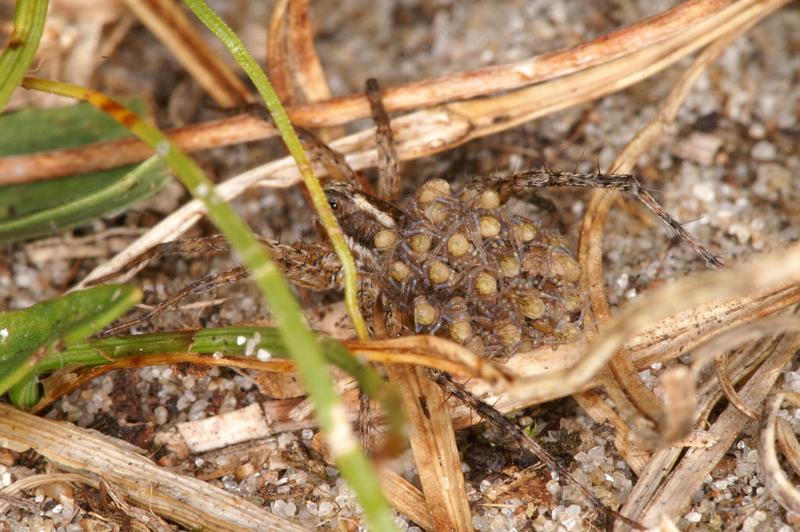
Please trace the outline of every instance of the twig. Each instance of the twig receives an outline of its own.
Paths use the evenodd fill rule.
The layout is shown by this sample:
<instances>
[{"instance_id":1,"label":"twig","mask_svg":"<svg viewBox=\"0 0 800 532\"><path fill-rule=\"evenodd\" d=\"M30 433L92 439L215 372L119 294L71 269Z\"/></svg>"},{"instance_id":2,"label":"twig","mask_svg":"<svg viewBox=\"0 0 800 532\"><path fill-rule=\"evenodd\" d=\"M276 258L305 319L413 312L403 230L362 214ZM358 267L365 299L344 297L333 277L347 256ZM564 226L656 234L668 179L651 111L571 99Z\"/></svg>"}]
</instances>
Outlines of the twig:
<instances>
[{"instance_id":1,"label":"twig","mask_svg":"<svg viewBox=\"0 0 800 532\"><path fill-rule=\"evenodd\" d=\"M279 530L299 531L303 529L262 509L247 501L197 479L177 474L157 466L148 459L130 449L131 445L70 424L36 417L0 402L0 430L6 441L18 446L31 447L52 462L64 468L90 472L110 480L131 499L139 504L188 528L202 528L217 527L221 529L247 528L256 523Z\"/></svg>"},{"instance_id":2,"label":"twig","mask_svg":"<svg viewBox=\"0 0 800 532\"><path fill-rule=\"evenodd\" d=\"M580 88L575 86L566 91L562 80L554 84L559 99L568 102L557 109L604 95L644 79L668 64L660 65L655 69L638 69L635 79L625 81L614 61L648 50L663 54L667 49L675 49L675 43L696 39L696 45L681 51L670 63L708 42L708 37L714 34L713 28L739 13L755 1L691 0L657 16L568 49L535 56L521 62L482 68L436 79L424 80L384 89L385 104L389 112L403 111L486 95L564 78L599 65L612 66L597 87ZM124 139L119 141L92 145L83 148L4 158L0 159L0 184L20 183L111 168L142 160L150 155L149 150L135 139ZM231 118L167 131L173 140L186 152L252 141L275 135L276 131L243 114ZM323 102L288 108L288 113L293 124L308 128L340 125L369 116L369 106L365 96L358 94ZM498 114L513 116L513 112L499 110L494 118L496 131L518 123L497 120ZM644 63L655 66L652 56Z\"/></svg>"}]
</instances>

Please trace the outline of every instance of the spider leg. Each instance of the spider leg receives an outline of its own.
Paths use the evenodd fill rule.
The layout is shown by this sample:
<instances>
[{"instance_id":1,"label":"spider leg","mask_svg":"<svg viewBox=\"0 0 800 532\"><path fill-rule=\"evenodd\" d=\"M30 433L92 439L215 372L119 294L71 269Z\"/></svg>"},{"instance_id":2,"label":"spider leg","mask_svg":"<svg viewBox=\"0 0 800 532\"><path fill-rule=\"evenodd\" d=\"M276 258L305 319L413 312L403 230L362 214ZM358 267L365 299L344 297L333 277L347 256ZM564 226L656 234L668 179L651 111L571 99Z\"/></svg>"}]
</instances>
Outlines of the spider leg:
<instances>
[{"instance_id":1,"label":"spider leg","mask_svg":"<svg viewBox=\"0 0 800 532\"><path fill-rule=\"evenodd\" d=\"M571 172L556 172L544 167L543 169L519 172L481 184L477 182L473 184L473 188L480 189L494 188L498 192L502 203L516 193L529 187L566 186L610 189L624 192L638 200L704 259L709 267L722 267L724 263L688 232L681 223L674 219L638 181L632 174L606 174L600 173L586 174Z\"/></svg>"},{"instance_id":2,"label":"spider leg","mask_svg":"<svg viewBox=\"0 0 800 532\"><path fill-rule=\"evenodd\" d=\"M157 245L131 259L118 270L91 281L89 286L103 284L132 271L132 275L144 268L151 261L170 256L189 256L202 254L207 255L230 251L230 247L223 235L212 235L214 236L185 239L181 239Z\"/></svg>"},{"instance_id":3,"label":"spider leg","mask_svg":"<svg viewBox=\"0 0 800 532\"><path fill-rule=\"evenodd\" d=\"M623 523L634 529L642 529L641 525L634 521L609 508L580 482L536 440L527 434L516 424L511 421L494 406L487 403L465 388L463 384L457 382L449 375L439 370L427 369L426 374L449 395L456 397L501 433L514 439L520 447L528 451L537 458L552 471L565 480L567 484L577 491L597 509L613 520L618 519Z\"/></svg>"},{"instance_id":4,"label":"spider leg","mask_svg":"<svg viewBox=\"0 0 800 532\"><path fill-rule=\"evenodd\" d=\"M269 239L259 238L260 242L268 249L272 257L281 267L289 281L298 286L318 291L341 288L341 268L336 255L327 246L320 244L309 244L294 246L283 244ZM153 320L166 311L177 307L185 298L237 282L248 277L249 273L244 267L241 266L218 273L209 275L188 285L169 297L143 316L105 330L102 334L107 336ZM172 242L166 251L173 252L187 249L197 252L197 241L211 241L227 249L224 239L220 235L213 237ZM148 257L165 256L161 253Z\"/></svg>"},{"instance_id":5,"label":"spider leg","mask_svg":"<svg viewBox=\"0 0 800 532\"><path fill-rule=\"evenodd\" d=\"M242 266L207 276L190 284L157 305L151 310L144 315L140 317L109 328L103 331L102 336L108 336L128 329L134 326L150 322L166 311L175 308L188 296L201 293L230 284L235 283L248 276L246 269Z\"/></svg>"},{"instance_id":6,"label":"spider leg","mask_svg":"<svg viewBox=\"0 0 800 532\"><path fill-rule=\"evenodd\" d=\"M382 199L392 200L398 197L400 191L398 158L394 143L394 138L388 114L383 104L379 86L376 79L371 78L366 81L366 95L370 104L373 120L376 125L376 132L375 141L378 153L378 168L379 172L378 185L378 196Z\"/></svg>"}]
</instances>

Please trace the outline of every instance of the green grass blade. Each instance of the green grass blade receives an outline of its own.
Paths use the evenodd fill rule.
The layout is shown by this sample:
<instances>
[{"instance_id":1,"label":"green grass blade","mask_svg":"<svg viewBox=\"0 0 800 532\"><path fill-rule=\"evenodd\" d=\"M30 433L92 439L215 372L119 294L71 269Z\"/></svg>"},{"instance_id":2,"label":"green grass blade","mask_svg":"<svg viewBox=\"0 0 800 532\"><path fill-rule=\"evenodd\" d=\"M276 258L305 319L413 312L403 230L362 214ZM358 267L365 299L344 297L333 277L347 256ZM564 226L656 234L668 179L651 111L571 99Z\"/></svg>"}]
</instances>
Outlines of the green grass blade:
<instances>
[{"instance_id":1,"label":"green grass blade","mask_svg":"<svg viewBox=\"0 0 800 532\"><path fill-rule=\"evenodd\" d=\"M63 201L58 205L20 216L16 213L8 219L0 221L0 243L16 242L58 232L84 224L94 219L123 209L153 195L167 183L170 176L163 163L159 158L153 157L134 167L80 176L79 182L89 179L99 183L97 190L87 187L83 194L76 199ZM53 196L71 184L60 180L30 184L34 189L42 192L41 198L45 199ZM0 193L13 197L17 191L29 196L33 191L18 191L21 186L13 185L14 191L4 191L0 186ZM14 205L26 205L20 201Z\"/></svg>"},{"instance_id":2,"label":"green grass blade","mask_svg":"<svg viewBox=\"0 0 800 532\"><path fill-rule=\"evenodd\" d=\"M342 265L345 289L345 301L347 309L359 338L364 339L368 338L368 331L358 304L357 269L338 222L332 212L322 188L313 171L311 164L283 107L267 76L237 36L206 4L203 0L184 0L186 4L194 13L226 46L239 64L249 77L262 97L288 150L294 159L306 186L320 220Z\"/></svg>"},{"instance_id":3,"label":"green grass blade","mask_svg":"<svg viewBox=\"0 0 800 532\"><path fill-rule=\"evenodd\" d=\"M43 32L48 6L48 0L17 0L13 30L6 48L0 57L0 112L5 108L13 92L23 79L33 59Z\"/></svg>"},{"instance_id":4,"label":"green grass blade","mask_svg":"<svg viewBox=\"0 0 800 532\"><path fill-rule=\"evenodd\" d=\"M281 334L315 407L315 412L332 454L343 475L358 496L370 524L375 530L395 530L391 511L381 492L375 471L359 445L347 418L347 412L334 386L319 345L309 329L299 304L294 297L290 287L278 268L270 259L267 251L257 240L231 206L219 197L210 181L195 162L185 154L164 134L118 103L99 92L64 83L26 77L22 86L87 101L107 112L151 147L167 162L194 197L205 203L210 218L223 233L252 274L252 278L276 318Z\"/></svg>"},{"instance_id":5,"label":"green grass blade","mask_svg":"<svg viewBox=\"0 0 800 532\"><path fill-rule=\"evenodd\" d=\"M37 363L51 351L62 345L67 346L84 339L103 328L127 311L142 298L138 289L122 285L107 285L95 287L36 304L28 308L0 313L0 395L22 382L31 374Z\"/></svg>"}]
</instances>

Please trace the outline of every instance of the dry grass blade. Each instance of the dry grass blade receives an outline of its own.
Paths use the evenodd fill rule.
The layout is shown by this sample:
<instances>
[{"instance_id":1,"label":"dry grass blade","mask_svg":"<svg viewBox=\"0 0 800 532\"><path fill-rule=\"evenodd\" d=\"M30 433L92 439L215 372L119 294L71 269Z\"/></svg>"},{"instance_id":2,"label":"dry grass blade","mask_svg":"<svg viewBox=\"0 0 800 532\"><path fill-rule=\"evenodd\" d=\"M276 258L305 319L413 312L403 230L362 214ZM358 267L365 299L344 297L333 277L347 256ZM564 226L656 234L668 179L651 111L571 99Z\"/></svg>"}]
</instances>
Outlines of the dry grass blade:
<instances>
[{"instance_id":1,"label":"dry grass blade","mask_svg":"<svg viewBox=\"0 0 800 532\"><path fill-rule=\"evenodd\" d=\"M727 0L690 0L658 15L588 42L563 50L545 53L519 62L482 68L436 79L418 81L385 89L384 102L389 112L403 111L455 100L461 100L519 88L554 79L594 66L603 64L642 48L658 43L729 9L734 2ZM368 116L369 108L365 98L359 94L311 106L305 106L290 114L299 124L310 126L338 125L356 118Z\"/></svg>"},{"instance_id":2,"label":"dry grass blade","mask_svg":"<svg viewBox=\"0 0 800 532\"><path fill-rule=\"evenodd\" d=\"M735 389L728 374L728 351L733 347L773 334L778 334L784 332L800 332L800 318L792 315L778 315L765 318L731 329L712 338L693 352L693 358L691 380L696 382L709 359L714 358L717 377L722 391L731 404L751 419L759 418L758 412L741 399Z\"/></svg>"},{"instance_id":3,"label":"dry grass blade","mask_svg":"<svg viewBox=\"0 0 800 532\"><path fill-rule=\"evenodd\" d=\"M493 133L546 114L617 91L642 80L710 42L747 7L753 4L753 0L739 2L694 0L684 3L660 15L566 50L546 53L521 62L484 68L432 80L424 80L386 89L384 95L387 111L394 112L495 93L539 83L532 92L518 91L503 97L452 108L454 112L481 119L473 125L476 130L470 138ZM0 159L0 184L11 184L111 168L145 159L151 153L139 141L124 140L82 148ZM275 135L275 130L247 116L240 116L167 132L185 152L256 140ZM308 128L340 125L369 115L369 104L362 94L288 109L294 125ZM457 138L438 142L437 152L470 139ZM426 119L426 115L413 113L414 120Z\"/></svg>"},{"instance_id":4,"label":"dry grass blade","mask_svg":"<svg viewBox=\"0 0 800 532\"><path fill-rule=\"evenodd\" d=\"M796 474L800 474L800 443L795 436L792 428L789 422L783 418L777 418L776 432L778 444L788 463Z\"/></svg>"},{"instance_id":5,"label":"dry grass blade","mask_svg":"<svg viewBox=\"0 0 800 532\"><path fill-rule=\"evenodd\" d=\"M331 99L332 95L327 83L321 63L314 47L313 30L310 24L308 9L308 0L290 0L287 20L288 24L288 31L286 37L286 46L292 72L298 85L301 89L306 102L314 103Z\"/></svg>"},{"instance_id":6,"label":"dry grass blade","mask_svg":"<svg viewBox=\"0 0 800 532\"><path fill-rule=\"evenodd\" d=\"M665 371L660 380L664 391L664 399L663 411L659 417L658 432L652 432L642 427L633 430L630 436L639 448L653 450L675 444L690 435L694 426L698 401L698 396L693 382L689 377L689 369L685 366L680 365Z\"/></svg>"},{"instance_id":7,"label":"dry grass blade","mask_svg":"<svg viewBox=\"0 0 800 532\"><path fill-rule=\"evenodd\" d=\"M308 0L290 0L285 18L286 28L281 30L285 43L285 53L291 76L303 97L303 103L315 103L332 99L332 93L328 85L321 62L317 54L314 44L314 33L310 22ZM327 142L345 135L345 131L342 127L321 129L318 133L320 140Z\"/></svg>"},{"instance_id":8,"label":"dry grass blade","mask_svg":"<svg viewBox=\"0 0 800 532\"><path fill-rule=\"evenodd\" d=\"M480 357L459 344L439 337L427 336L407 336L398 338L364 341L351 340L343 342L352 352L368 354L379 350L389 354L415 353L426 354L433 358L455 362L469 368L474 376L483 380L494 386L505 386L515 379L515 373L505 366ZM433 367L430 363L427 367Z\"/></svg>"},{"instance_id":9,"label":"dry grass blade","mask_svg":"<svg viewBox=\"0 0 800 532\"><path fill-rule=\"evenodd\" d=\"M779 311L800 302L800 287L790 281L767 291L757 291L743 297L722 301L714 301L677 314L666 319L653 326L645 328L625 344L636 367L642 369L653 363L669 361L698 346L717 334Z\"/></svg>"},{"instance_id":10,"label":"dry grass blade","mask_svg":"<svg viewBox=\"0 0 800 532\"><path fill-rule=\"evenodd\" d=\"M720 38L700 53L661 105L657 116L630 141L612 164L614 171L626 173L631 172L640 156L658 142L669 124L674 121L680 106L699 77L706 69L730 44L735 39L757 22L763 14L756 14ZM680 423L685 430L690 428L692 416L678 410L668 408L664 410L661 403L651 390L644 385L625 349L621 349L609 360L609 367L613 380L605 380L605 387L609 394L620 398L615 401L618 408L628 415L627 403L633 404L641 415L661 426L661 438L641 440L642 444L652 449L661 444L681 438L682 431L675 426L668 428L663 425L677 422L676 415L685 419ZM605 294L602 255L603 230L610 206L620 195L599 190L594 193L584 216L579 253L579 258L584 274L582 284L589 294L592 322L601 323L607 320L610 314ZM640 453L629 448L625 430L617 441L626 443L618 447L632 468L640 464ZM589 408L588 413L597 420L606 416Z\"/></svg>"},{"instance_id":11,"label":"dry grass blade","mask_svg":"<svg viewBox=\"0 0 800 532\"><path fill-rule=\"evenodd\" d=\"M674 470L670 471L669 459L665 462L655 461L647 466L647 470L639 482L646 478L648 482L640 488L638 483L622 510L629 517L640 519L645 525L653 525L664 515L676 517L682 514L690 503L692 495L699 489L709 473L726 453L749 419L734 406L729 405L717 419L708 432L715 442L711 447L689 449ZM756 405L764 401L782 370L793 357L800 344L800 338L796 335L787 335L780 340L767 342L768 358L746 383L740 392L741 397L749 404ZM639 489L655 494L649 499L639 496ZM672 450L659 451L667 458ZM664 480L669 472L669 479Z\"/></svg>"},{"instance_id":12,"label":"dry grass blade","mask_svg":"<svg viewBox=\"0 0 800 532\"><path fill-rule=\"evenodd\" d=\"M255 370L273 373L287 373L296 371L294 362L284 359L262 361L249 357L218 357L195 353L162 353L123 358L101 366L75 369L66 369L56 373L44 380L45 393L32 410L36 414L51 405L54 401L102 375L121 369L185 363L207 366L221 366ZM468 359L449 358L447 350L433 348L426 350L415 344L415 338L423 338L422 346L428 345L428 337L409 337L395 341L349 341L343 343L351 352L372 362L415 365L437 369L462 377L483 379L494 385L509 383L509 372L496 365L473 356L474 360ZM457 353L468 352L463 348L442 339L442 345ZM311 415L310 402L299 417ZM388 342L388 348L383 346Z\"/></svg>"},{"instance_id":13,"label":"dry grass blade","mask_svg":"<svg viewBox=\"0 0 800 532\"><path fill-rule=\"evenodd\" d=\"M147 530L155 532L170 532L173 528L158 516L141 508L128 504L124 496L119 489L105 479L100 478L98 484L98 488L111 499L115 506L132 521L132 528L137 529Z\"/></svg>"},{"instance_id":14,"label":"dry grass blade","mask_svg":"<svg viewBox=\"0 0 800 532\"><path fill-rule=\"evenodd\" d=\"M3 435L2 444L29 447L61 467L93 473L111 482L128 498L158 514L188 528L223 529L248 528L257 523L267 529L282 530L303 530L293 524L263 510L257 506L200 480L180 475L158 467L154 463L113 439L67 423L42 419L20 411L6 404L0 404L0 431Z\"/></svg>"},{"instance_id":15,"label":"dry grass blade","mask_svg":"<svg viewBox=\"0 0 800 532\"><path fill-rule=\"evenodd\" d=\"M23 491L36 488L42 486L52 485L56 483L67 483L65 484L81 483L97 487L97 481L85 475L71 473L49 473L45 474L35 474L28 477L21 478L0 490L0 495L7 496L18 494ZM11 504L0 500L0 515L4 514L8 509Z\"/></svg>"},{"instance_id":16,"label":"dry grass blade","mask_svg":"<svg viewBox=\"0 0 800 532\"><path fill-rule=\"evenodd\" d=\"M776 419L778 410L787 394L777 393L769 400L765 404L761 414L758 451L763 475L762 480L770 495L789 512L800 513L800 490L793 486L791 482L780 466L775 447Z\"/></svg>"},{"instance_id":17,"label":"dry grass blade","mask_svg":"<svg viewBox=\"0 0 800 532\"><path fill-rule=\"evenodd\" d=\"M439 387L428 378L424 369L405 365L386 365L386 371L390 383L395 383L399 392L404 412L408 419L410 442L422 488L431 516L432 530L472 530L472 519L465 484L446 396Z\"/></svg>"},{"instance_id":18,"label":"dry grass blade","mask_svg":"<svg viewBox=\"0 0 800 532\"><path fill-rule=\"evenodd\" d=\"M717 300L685 310L642 329L624 343L636 368L640 371L655 363L666 363L690 351L717 334L749 323L765 315L769 315L800 302L800 290L795 281L789 279L783 284L766 291L756 291L749 295L728 300ZM544 346L533 351L516 353L505 366L519 377L530 377L536 375L549 375L572 367L587 355L588 345L584 339L575 342L559 346L557 350ZM513 411L547 400L555 399L569 395L557 389L547 397L535 398L505 394L487 399L492 390L489 385L479 380L472 380L466 384L470 391L490 402L503 412ZM588 406L588 401L593 401L597 405L600 422L610 422L622 434L627 434L627 427L609 406L603 406L590 398L581 400L583 406ZM624 455L635 472L639 464L644 467L641 454L634 449ZM466 409L457 409L457 426L471 425L475 420ZM585 384L584 391L604 384L603 378L596 378ZM617 445L628 440L625 436L618 435L614 438Z\"/></svg>"},{"instance_id":19,"label":"dry grass blade","mask_svg":"<svg viewBox=\"0 0 800 532\"><path fill-rule=\"evenodd\" d=\"M287 30L286 20L289 0L278 0L274 5L271 12L267 36L267 72L276 92L284 105L289 106L295 105L297 101L295 97L292 85L292 77L287 58L285 42Z\"/></svg>"},{"instance_id":20,"label":"dry grass blade","mask_svg":"<svg viewBox=\"0 0 800 532\"><path fill-rule=\"evenodd\" d=\"M211 50L178 4L169 0L125 0L126 4L140 20L175 56L204 90L223 108L239 107L247 103L251 96L249 90L229 67Z\"/></svg>"},{"instance_id":21,"label":"dry grass blade","mask_svg":"<svg viewBox=\"0 0 800 532\"><path fill-rule=\"evenodd\" d=\"M640 516L659 489L683 453L683 448L676 446L657 451L652 457L640 474L638 480L623 509L626 515L635 516ZM749 376L770 356L783 344L773 339L769 339L758 343L753 347L737 351L734 357L735 364L731 366L731 379L737 381ZM715 380L711 379L700 387L699 394L701 403L699 408L698 425L705 424L722 394L712 392L720 389ZM707 447L715 445L717 438L714 434L706 433ZM689 464L686 471L690 472L697 462ZM720 458L723 454L714 454Z\"/></svg>"},{"instance_id":22,"label":"dry grass blade","mask_svg":"<svg viewBox=\"0 0 800 532\"><path fill-rule=\"evenodd\" d=\"M727 400L742 413L751 419L757 419L758 413L754 410L741 399L735 389L731 381L727 371L727 363L728 359L727 352L722 352L715 360L715 371L721 388Z\"/></svg>"},{"instance_id":23,"label":"dry grass blade","mask_svg":"<svg viewBox=\"0 0 800 532\"><path fill-rule=\"evenodd\" d=\"M512 390L515 394L537 399L551 396L555 393L573 393L580 390L611 358L627 339L637 332L661 319L689 308L727 298L735 297L800 280L800 244L794 244L787 251L764 256L736 270L711 272L680 280L650 292L626 305L590 345L589 354L569 370L563 370L519 380Z\"/></svg>"},{"instance_id":24,"label":"dry grass blade","mask_svg":"<svg viewBox=\"0 0 800 532\"><path fill-rule=\"evenodd\" d=\"M433 530L433 522L425 498L421 492L398 474L386 469L382 469L378 471L382 489L394 508L401 514L408 517L425 530Z\"/></svg>"}]
</instances>

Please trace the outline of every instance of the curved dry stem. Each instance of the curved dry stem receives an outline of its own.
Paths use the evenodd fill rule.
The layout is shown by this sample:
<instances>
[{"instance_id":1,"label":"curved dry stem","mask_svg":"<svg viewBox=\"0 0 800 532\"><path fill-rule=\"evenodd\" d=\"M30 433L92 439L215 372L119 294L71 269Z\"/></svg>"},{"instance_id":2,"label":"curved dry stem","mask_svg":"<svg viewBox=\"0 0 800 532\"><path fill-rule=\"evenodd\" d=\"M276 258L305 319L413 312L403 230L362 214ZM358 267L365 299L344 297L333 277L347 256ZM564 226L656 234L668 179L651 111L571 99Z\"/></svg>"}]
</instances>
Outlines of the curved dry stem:
<instances>
[{"instance_id":1,"label":"curved dry stem","mask_svg":"<svg viewBox=\"0 0 800 532\"><path fill-rule=\"evenodd\" d=\"M727 368L728 364L728 356L727 352L721 352L715 360L715 371L721 389L727 400L742 413L751 419L756 419L759 413L745 403L743 399L738 394L728 374Z\"/></svg>"},{"instance_id":2,"label":"curved dry stem","mask_svg":"<svg viewBox=\"0 0 800 532\"><path fill-rule=\"evenodd\" d=\"M686 71L661 105L657 116L629 142L611 165L615 172L630 173L642 154L659 142L665 130L674 121L678 111L693 85L710 64L737 38L760 19L761 13L745 20L702 51ZM582 285L589 295L591 322L602 323L608 320L610 313L605 291L602 255L603 232L610 206L619 197L618 193L597 190L593 194L585 213L581 233L578 258L583 270ZM660 432L665 441L673 441L682 437L674 424L687 426L686 418L678 423L676 416L682 415L677 410L663 407L661 402L643 382L629 359L629 353L623 349L616 353L609 362L610 373L615 380L604 382L610 393L613 387L618 387L621 392L613 395L622 395L634 405L640 414L660 425ZM623 403L617 406L627 411ZM654 443L651 438L649 448Z\"/></svg>"},{"instance_id":3,"label":"curved dry stem","mask_svg":"<svg viewBox=\"0 0 800 532\"><path fill-rule=\"evenodd\" d=\"M691 307L730 297L736 297L784 283L800 281L800 244L795 244L786 251L763 256L736 270L715 271L680 280L654 290L627 304L591 344L588 355L570 369L522 379L513 388L514 394L534 398L546 397L556 392L569 394L580 390L611 358L630 336L657 321Z\"/></svg>"},{"instance_id":4,"label":"curved dry stem","mask_svg":"<svg viewBox=\"0 0 800 532\"><path fill-rule=\"evenodd\" d=\"M502 366L480 358L458 344L437 337L417 336L400 338L392 340L344 341L343 345L355 355L364 357L371 362L414 365L444 371L460 377L483 379L493 387L505 385L513 380L514 375ZM80 369L61 371L44 380L45 394L31 411L37 414L62 396L68 394L101 375L120 369L187 363L205 366L221 366L275 373L287 373L296 371L294 363L286 359L273 359L264 361L244 356L213 356L206 354L183 352L149 354L116 360L109 360L108 364Z\"/></svg>"},{"instance_id":5,"label":"curved dry stem","mask_svg":"<svg viewBox=\"0 0 800 532\"><path fill-rule=\"evenodd\" d=\"M720 386L727 399L742 413L752 419L758 418L758 412L741 399L727 375L727 365L728 351L745 343L765 337L785 332L800 332L800 317L791 316L772 316L744 324L715 336L703 344L693 352L692 370L689 377L693 382L697 381L701 373L711 358L715 358L715 367Z\"/></svg>"},{"instance_id":6,"label":"curved dry stem","mask_svg":"<svg viewBox=\"0 0 800 532\"><path fill-rule=\"evenodd\" d=\"M776 419L777 413L787 393L777 393L770 399L766 401L761 416L758 452L761 463L762 480L770 495L786 510L796 513L800 513L800 490L793 486L779 464L775 447Z\"/></svg>"},{"instance_id":7,"label":"curved dry stem","mask_svg":"<svg viewBox=\"0 0 800 532\"><path fill-rule=\"evenodd\" d=\"M440 360L449 360L473 369L476 376L495 386L504 386L510 384L516 379L516 375L513 371L501 364L497 364L476 355L464 346L443 338L425 335L366 341L344 341L344 345L355 353L368 352L375 350L380 350L386 353L427 353L435 356Z\"/></svg>"},{"instance_id":8,"label":"curved dry stem","mask_svg":"<svg viewBox=\"0 0 800 532\"><path fill-rule=\"evenodd\" d=\"M270 16L267 35L267 49L266 53L267 61L267 71L271 82L282 103L288 107L296 104L286 52L285 42L287 30L286 18L288 10L289 0L279 0L274 3Z\"/></svg>"},{"instance_id":9,"label":"curved dry stem","mask_svg":"<svg viewBox=\"0 0 800 532\"><path fill-rule=\"evenodd\" d=\"M783 418L778 418L776 431L778 444L787 461L796 474L800 474L800 443L797 439L789 422Z\"/></svg>"},{"instance_id":10,"label":"curved dry stem","mask_svg":"<svg viewBox=\"0 0 800 532\"><path fill-rule=\"evenodd\" d=\"M643 427L638 427L631 431L629 436L633 443L643 449L651 451L675 444L688 437L692 432L697 412L698 396L694 381L688 378L689 370L686 366L678 365L667 370L662 374L660 379L664 392L664 402L661 411L657 431L652 431Z\"/></svg>"},{"instance_id":11,"label":"curved dry stem","mask_svg":"<svg viewBox=\"0 0 800 532\"><path fill-rule=\"evenodd\" d=\"M638 519L653 527L664 514L674 518L684 514L691 503L691 498L703 484L720 459L728 453L731 446L749 419L730 404L717 418L707 432L713 444L709 447L694 448L685 453L680 448L668 448L658 451L647 465L624 507L624 514ZM762 404L783 369L792 359L800 343L798 335L788 334L763 342L753 353L762 361L739 392L748 404ZM704 418L710 410L712 399L705 397L702 409Z\"/></svg>"}]
</instances>

